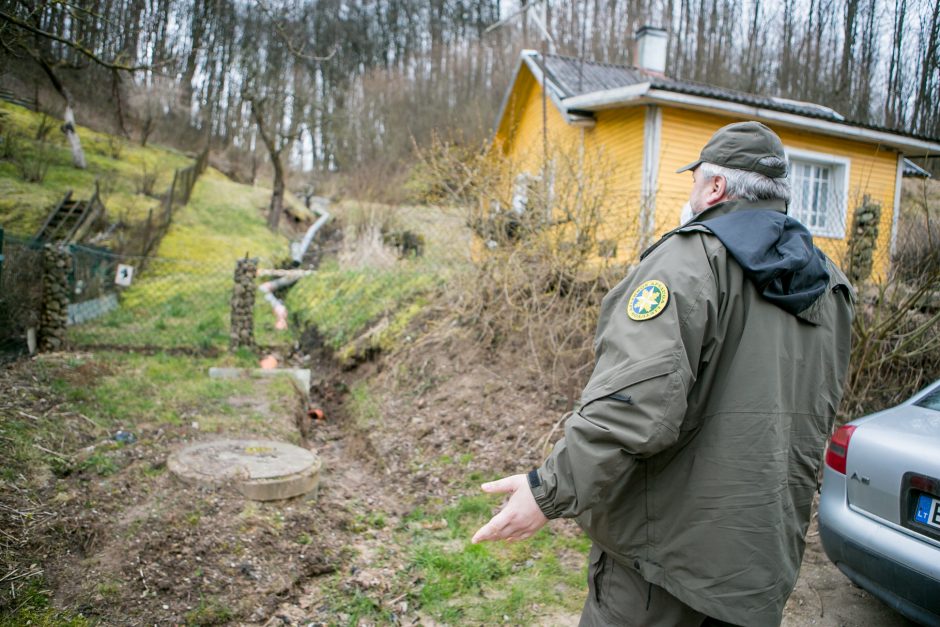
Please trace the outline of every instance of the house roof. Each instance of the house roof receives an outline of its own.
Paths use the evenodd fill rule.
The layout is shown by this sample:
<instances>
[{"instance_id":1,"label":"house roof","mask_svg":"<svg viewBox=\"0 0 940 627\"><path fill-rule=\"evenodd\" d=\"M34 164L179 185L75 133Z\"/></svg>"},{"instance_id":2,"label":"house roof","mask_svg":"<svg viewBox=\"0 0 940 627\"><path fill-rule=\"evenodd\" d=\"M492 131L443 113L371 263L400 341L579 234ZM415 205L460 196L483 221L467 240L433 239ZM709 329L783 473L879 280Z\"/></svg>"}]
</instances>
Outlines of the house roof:
<instances>
[{"instance_id":1,"label":"house roof","mask_svg":"<svg viewBox=\"0 0 940 627\"><path fill-rule=\"evenodd\" d=\"M907 177L926 178L932 178L932 174L912 161L905 158L903 162L903 176Z\"/></svg>"},{"instance_id":2,"label":"house roof","mask_svg":"<svg viewBox=\"0 0 940 627\"><path fill-rule=\"evenodd\" d=\"M813 117L843 121L844 117L828 107L811 103L747 93L696 82L657 76L638 68L590 61L558 55L545 55L547 73L569 97L649 82L652 88L661 89L763 107Z\"/></svg>"},{"instance_id":3,"label":"house roof","mask_svg":"<svg viewBox=\"0 0 940 627\"><path fill-rule=\"evenodd\" d=\"M940 156L940 139L850 120L828 107L812 103L748 93L701 83L655 75L635 67L610 64L552 54L543 55L533 50L523 50L519 68L526 65L551 97L555 104L568 121L593 115L594 111L637 104L659 103L688 108L728 113L811 130L825 134L887 145L912 156Z\"/></svg>"}]
</instances>

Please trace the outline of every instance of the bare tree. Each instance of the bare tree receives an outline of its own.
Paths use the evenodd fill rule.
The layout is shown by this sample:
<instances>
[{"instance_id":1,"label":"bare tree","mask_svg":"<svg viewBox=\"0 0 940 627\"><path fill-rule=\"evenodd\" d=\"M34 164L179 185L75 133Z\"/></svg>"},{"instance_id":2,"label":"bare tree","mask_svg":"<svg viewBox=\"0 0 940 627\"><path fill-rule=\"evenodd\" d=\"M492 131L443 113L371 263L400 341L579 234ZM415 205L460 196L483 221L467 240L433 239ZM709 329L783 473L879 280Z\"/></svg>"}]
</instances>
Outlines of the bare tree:
<instances>
[{"instance_id":1,"label":"bare tree","mask_svg":"<svg viewBox=\"0 0 940 627\"><path fill-rule=\"evenodd\" d=\"M61 96L65 104L64 123L61 128L71 147L73 164L76 168L85 169L87 164L81 142L76 130L73 95L59 75L58 68L79 67L77 63L70 60L64 53L69 53L83 61L114 72L120 71L133 72L144 67L102 58L78 39L61 34L62 30L52 31L46 24L60 23L66 14L74 22L73 29L82 29L85 21L95 19L95 15L76 5L50 0L41 0L34 3L22 2L0 8L0 45L10 54L15 57L27 56L41 68L57 93Z\"/></svg>"}]
</instances>

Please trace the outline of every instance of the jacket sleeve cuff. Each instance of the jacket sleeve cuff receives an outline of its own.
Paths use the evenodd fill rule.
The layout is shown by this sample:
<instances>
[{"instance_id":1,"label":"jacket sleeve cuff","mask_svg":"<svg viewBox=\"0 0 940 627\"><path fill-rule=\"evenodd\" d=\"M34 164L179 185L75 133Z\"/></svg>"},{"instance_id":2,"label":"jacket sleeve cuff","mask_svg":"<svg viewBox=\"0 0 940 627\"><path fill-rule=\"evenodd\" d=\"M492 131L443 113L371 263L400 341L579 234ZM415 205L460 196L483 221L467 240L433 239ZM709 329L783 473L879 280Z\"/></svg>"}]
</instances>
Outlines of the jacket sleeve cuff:
<instances>
[{"instance_id":1,"label":"jacket sleeve cuff","mask_svg":"<svg viewBox=\"0 0 940 627\"><path fill-rule=\"evenodd\" d=\"M539 485L530 487L536 502L544 515L549 519L553 519L561 517L562 508L558 507L555 502L555 497L557 486L557 478L553 473L547 472L544 466L536 470L540 481Z\"/></svg>"}]
</instances>

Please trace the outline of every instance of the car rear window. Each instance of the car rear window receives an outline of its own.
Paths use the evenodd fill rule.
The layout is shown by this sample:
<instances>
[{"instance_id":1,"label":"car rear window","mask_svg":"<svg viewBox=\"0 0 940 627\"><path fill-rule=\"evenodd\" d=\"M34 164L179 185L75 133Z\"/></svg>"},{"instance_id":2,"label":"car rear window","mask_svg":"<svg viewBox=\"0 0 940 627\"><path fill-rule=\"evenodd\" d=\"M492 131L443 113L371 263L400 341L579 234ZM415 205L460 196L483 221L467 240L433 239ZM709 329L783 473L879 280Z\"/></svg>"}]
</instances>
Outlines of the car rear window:
<instances>
[{"instance_id":1,"label":"car rear window","mask_svg":"<svg viewBox=\"0 0 940 627\"><path fill-rule=\"evenodd\" d=\"M918 406L940 411L940 388L937 388L914 404Z\"/></svg>"}]
</instances>

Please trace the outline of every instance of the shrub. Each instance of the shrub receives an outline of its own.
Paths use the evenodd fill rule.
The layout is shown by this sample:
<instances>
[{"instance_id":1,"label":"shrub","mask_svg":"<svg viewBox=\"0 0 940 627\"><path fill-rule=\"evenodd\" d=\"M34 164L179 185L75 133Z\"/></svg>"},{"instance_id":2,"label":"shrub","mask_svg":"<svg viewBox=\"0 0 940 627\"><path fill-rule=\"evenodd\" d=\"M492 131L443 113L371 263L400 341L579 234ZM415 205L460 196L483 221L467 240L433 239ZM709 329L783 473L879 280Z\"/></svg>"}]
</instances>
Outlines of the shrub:
<instances>
[{"instance_id":1,"label":"shrub","mask_svg":"<svg viewBox=\"0 0 940 627\"><path fill-rule=\"evenodd\" d=\"M467 222L480 241L474 278L461 285L455 313L483 341L492 346L506 344L529 352L528 362L550 387L572 393L592 366L591 346L600 300L625 270L612 259L610 241L622 241L624 235L609 225L601 225L602 211L609 199L607 186L610 170L602 154L586 160L575 146L552 145L547 167L533 176L520 171L518 163L505 158L496 150L487 152L437 140L421 156L423 161L412 180L412 190L420 190L424 200L453 203L465 208Z\"/></svg>"},{"instance_id":2,"label":"shrub","mask_svg":"<svg viewBox=\"0 0 940 627\"><path fill-rule=\"evenodd\" d=\"M140 167L135 179L135 187L138 194L149 196L153 196L155 187L160 174L159 170L155 167L149 166L146 161L142 161Z\"/></svg>"},{"instance_id":3,"label":"shrub","mask_svg":"<svg viewBox=\"0 0 940 627\"><path fill-rule=\"evenodd\" d=\"M32 144L24 139L10 135L7 139L11 144L9 149L11 153L10 158L16 166L22 179L27 182L36 183L43 183L53 158L54 147L45 139Z\"/></svg>"},{"instance_id":4,"label":"shrub","mask_svg":"<svg viewBox=\"0 0 940 627\"><path fill-rule=\"evenodd\" d=\"M940 214L940 195L932 196L929 192L932 185L924 181L916 194L906 193L896 235L896 247L889 276L859 286L859 296L853 328L853 346L845 397L842 412L849 418L881 409L901 401L940 376L940 230L937 225Z\"/></svg>"},{"instance_id":5,"label":"shrub","mask_svg":"<svg viewBox=\"0 0 940 627\"><path fill-rule=\"evenodd\" d=\"M35 140L41 142L47 141L49 138L49 134L54 127L55 120L45 113L42 113L36 127Z\"/></svg>"}]
</instances>

